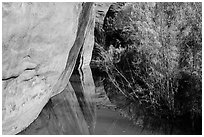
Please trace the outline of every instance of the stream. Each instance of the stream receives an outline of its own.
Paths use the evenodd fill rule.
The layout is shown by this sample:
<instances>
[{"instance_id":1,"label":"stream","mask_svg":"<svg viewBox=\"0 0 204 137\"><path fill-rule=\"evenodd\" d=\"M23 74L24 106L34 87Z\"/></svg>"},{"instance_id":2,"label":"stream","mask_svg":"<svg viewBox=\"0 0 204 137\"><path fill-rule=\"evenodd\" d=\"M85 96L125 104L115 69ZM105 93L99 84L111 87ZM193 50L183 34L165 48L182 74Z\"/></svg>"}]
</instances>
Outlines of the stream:
<instances>
[{"instance_id":1,"label":"stream","mask_svg":"<svg viewBox=\"0 0 204 137\"><path fill-rule=\"evenodd\" d=\"M131 121L126 118L125 118L119 114L120 113L106 108L102 108L97 110L97 117L95 130L95 134L98 135L141 135L147 135L162 134L158 132L152 132L149 130L145 130L147 129L142 130L142 127L141 127L134 125L133 125L132 121Z\"/></svg>"},{"instance_id":2,"label":"stream","mask_svg":"<svg viewBox=\"0 0 204 137\"><path fill-rule=\"evenodd\" d=\"M51 98L41 112L37 119L36 119L25 129L18 134L27 135L46 135L50 134L54 135L66 134L73 135L84 134L107 135L136 135L140 134L144 135L160 134L162 133L157 132L152 132L146 129L142 130L142 127L137 126L133 125L132 121L131 121L124 117L118 112L113 109L108 108L107 106L97 107L96 106L94 110L92 103L88 102L82 93L84 93L80 91L83 90L79 76L80 75L72 75L71 80L72 82L69 83L67 88L59 94Z\"/></svg>"}]
</instances>

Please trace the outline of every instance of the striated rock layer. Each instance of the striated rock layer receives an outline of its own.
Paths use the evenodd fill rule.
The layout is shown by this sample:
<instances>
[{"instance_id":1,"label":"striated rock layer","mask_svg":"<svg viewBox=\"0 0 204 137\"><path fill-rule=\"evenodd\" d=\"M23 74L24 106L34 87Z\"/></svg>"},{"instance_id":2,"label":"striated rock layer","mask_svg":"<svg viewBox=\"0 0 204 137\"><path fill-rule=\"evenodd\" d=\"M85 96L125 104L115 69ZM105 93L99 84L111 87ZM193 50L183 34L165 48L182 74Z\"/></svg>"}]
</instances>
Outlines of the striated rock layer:
<instances>
[{"instance_id":1,"label":"striated rock layer","mask_svg":"<svg viewBox=\"0 0 204 137\"><path fill-rule=\"evenodd\" d=\"M57 131L52 134L68 134L77 127L79 134L90 134L94 125L94 109L91 96L94 94L94 86L89 64L93 47L94 37L93 33L94 25L93 3L8 3L3 3L2 18L2 42L2 81L3 85L2 92L2 126L3 134L16 134L18 133L30 125L38 116L45 105L51 97L53 97L52 102L63 102L63 98L71 107L62 112L67 112L68 118L64 121L71 122L66 125L58 125ZM78 102L78 98L73 90L69 80L76 64L77 58L79 58L80 62L78 68L83 89L84 100L85 104L80 105ZM87 114L93 114L90 119L85 119L80 108L76 109L77 106L90 108ZM59 113L58 117L64 115L56 106L55 111ZM63 93L58 96L57 94L63 91ZM73 127L69 126L74 123Z\"/></svg>"}]
</instances>

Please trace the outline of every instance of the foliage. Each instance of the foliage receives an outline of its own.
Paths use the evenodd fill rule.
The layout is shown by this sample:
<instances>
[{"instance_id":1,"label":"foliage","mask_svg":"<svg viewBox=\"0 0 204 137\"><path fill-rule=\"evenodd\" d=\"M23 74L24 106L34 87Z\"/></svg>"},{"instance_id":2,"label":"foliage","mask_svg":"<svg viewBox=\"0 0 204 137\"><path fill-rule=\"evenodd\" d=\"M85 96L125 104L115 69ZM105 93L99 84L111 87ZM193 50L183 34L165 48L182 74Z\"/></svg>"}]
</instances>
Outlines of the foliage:
<instances>
[{"instance_id":1,"label":"foliage","mask_svg":"<svg viewBox=\"0 0 204 137\"><path fill-rule=\"evenodd\" d=\"M199 120L202 115L202 89L201 85L202 65L202 34L201 30L202 26L202 12L201 3L127 3L118 5L115 12L113 8L106 16L103 27L105 36L105 42L100 46L94 47L100 51L98 60L96 59L106 73L107 77L104 83L107 92L111 100L130 117L137 123L138 118L143 120L142 124L144 127L148 125L152 127L162 127L162 121L166 121L175 126L182 123L192 129L192 133L201 133L201 128Z\"/></svg>"}]
</instances>

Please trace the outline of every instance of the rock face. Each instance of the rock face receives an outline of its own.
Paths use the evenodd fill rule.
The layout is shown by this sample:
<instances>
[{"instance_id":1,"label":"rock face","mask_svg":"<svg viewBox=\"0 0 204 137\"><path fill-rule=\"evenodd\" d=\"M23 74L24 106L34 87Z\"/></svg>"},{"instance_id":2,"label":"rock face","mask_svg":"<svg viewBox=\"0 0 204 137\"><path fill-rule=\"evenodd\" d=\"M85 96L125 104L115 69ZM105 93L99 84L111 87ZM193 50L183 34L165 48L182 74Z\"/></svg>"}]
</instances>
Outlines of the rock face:
<instances>
[{"instance_id":1,"label":"rock face","mask_svg":"<svg viewBox=\"0 0 204 137\"><path fill-rule=\"evenodd\" d=\"M64 111L69 115L70 114L69 120L73 120L75 125L71 128L71 124L65 125L60 125L56 130L61 128L61 131L54 133L69 134L69 131L77 127L79 134L90 134L92 130L88 127L94 126L94 115L89 119L85 119L83 116L80 108L75 109L77 106L86 107L93 105L91 96L94 94L94 86L89 63L91 58L90 54L92 51L94 43L94 29L94 22L93 3L8 3L3 3L2 18L3 31L2 56L2 79L3 83L2 94L2 126L3 134L16 134L18 133L30 125L38 116L40 112L45 114L47 111L41 111L50 98L53 97L52 102L67 102L74 106ZM78 98L73 90L69 80L76 64L78 58L79 60L78 67L80 78L82 82L83 92L82 92L85 99L85 104L75 103L78 102ZM87 114L94 114L94 109L90 109ZM55 112L60 113L59 115L66 115L62 113L61 114L59 109L55 108ZM64 92L58 96L54 96L62 91Z\"/></svg>"},{"instance_id":2,"label":"rock face","mask_svg":"<svg viewBox=\"0 0 204 137\"><path fill-rule=\"evenodd\" d=\"M103 25L104 19L109 8L112 3L110 2L96 2L95 5L95 19L96 17L95 22L100 24Z\"/></svg>"}]
</instances>

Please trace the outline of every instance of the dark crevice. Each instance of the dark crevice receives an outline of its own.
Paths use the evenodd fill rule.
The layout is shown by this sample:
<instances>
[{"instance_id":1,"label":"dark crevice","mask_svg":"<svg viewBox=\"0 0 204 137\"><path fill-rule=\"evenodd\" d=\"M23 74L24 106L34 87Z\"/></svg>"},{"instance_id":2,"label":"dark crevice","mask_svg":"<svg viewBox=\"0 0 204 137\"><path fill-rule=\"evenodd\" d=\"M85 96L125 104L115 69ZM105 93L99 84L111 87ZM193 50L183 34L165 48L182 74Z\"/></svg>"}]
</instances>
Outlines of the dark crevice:
<instances>
[{"instance_id":1,"label":"dark crevice","mask_svg":"<svg viewBox=\"0 0 204 137\"><path fill-rule=\"evenodd\" d=\"M23 71L30 70L35 70L36 68L37 67L33 68L27 68Z\"/></svg>"},{"instance_id":2,"label":"dark crevice","mask_svg":"<svg viewBox=\"0 0 204 137\"><path fill-rule=\"evenodd\" d=\"M6 80L16 79L19 75L15 76L13 76L6 78L2 78L2 81L8 81Z\"/></svg>"}]
</instances>

